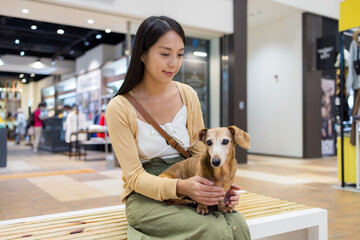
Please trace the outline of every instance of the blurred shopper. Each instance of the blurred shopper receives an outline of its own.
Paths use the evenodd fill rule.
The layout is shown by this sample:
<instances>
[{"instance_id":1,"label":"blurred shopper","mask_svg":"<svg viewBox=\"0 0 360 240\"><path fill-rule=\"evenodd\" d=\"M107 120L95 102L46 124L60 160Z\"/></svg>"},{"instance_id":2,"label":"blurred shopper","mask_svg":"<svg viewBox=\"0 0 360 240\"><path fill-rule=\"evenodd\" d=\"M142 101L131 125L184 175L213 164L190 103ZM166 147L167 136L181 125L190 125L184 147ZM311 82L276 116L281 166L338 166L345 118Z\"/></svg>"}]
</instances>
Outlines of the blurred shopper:
<instances>
[{"instance_id":1,"label":"blurred shopper","mask_svg":"<svg viewBox=\"0 0 360 240\"><path fill-rule=\"evenodd\" d=\"M21 138L25 135L26 125L26 120L24 115L22 109L19 108L17 112L16 128L15 132L16 144L20 144Z\"/></svg>"},{"instance_id":2,"label":"blurred shopper","mask_svg":"<svg viewBox=\"0 0 360 240\"><path fill-rule=\"evenodd\" d=\"M65 137L65 141L68 143L73 142L77 140L79 141L83 141L87 139L87 135L86 133L76 134L72 134L80 130L86 130L87 126L86 116L82 113L78 111L78 106L74 105L71 112L67 115L65 123L65 130L66 132ZM77 138L76 140L76 136L77 134Z\"/></svg>"},{"instance_id":3,"label":"blurred shopper","mask_svg":"<svg viewBox=\"0 0 360 240\"><path fill-rule=\"evenodd\" d=\"M34 111L34 138L33 151L36 152L38 151L38 147L39 145L43 127L44 127L44 125L43 121L45 117L43 116L45 116L42 112L46 105L46 104L42 102L38 104L38 108Z\"/></svg>"},{"instance_id":4,"label":"blurred shopper","mask_svg":"<svg viewBox=\"0 0 360 240\"><path fill-rule=\"evenodd\" d=\"M63 111L61 115L62 119L62 126L61 139L63 141L65 140L66 128L66 120L69 113L71 109L72 108L68 105L66 105L63 107Z\"/></svg>"},{"instance_id":5,"label":"blurred shopper","mask_svg":"<svg viewBox=\"0 0 360 240\"><path fill-rule=\"evenodd\" d=\"M106 105L103 105L101 110L101 114L98 122L98 125L103 126L105 126L105 117ZM105 138L105 134L103 133L97 133L97 137L104 138Z\"/></svg>"}]
</instances>

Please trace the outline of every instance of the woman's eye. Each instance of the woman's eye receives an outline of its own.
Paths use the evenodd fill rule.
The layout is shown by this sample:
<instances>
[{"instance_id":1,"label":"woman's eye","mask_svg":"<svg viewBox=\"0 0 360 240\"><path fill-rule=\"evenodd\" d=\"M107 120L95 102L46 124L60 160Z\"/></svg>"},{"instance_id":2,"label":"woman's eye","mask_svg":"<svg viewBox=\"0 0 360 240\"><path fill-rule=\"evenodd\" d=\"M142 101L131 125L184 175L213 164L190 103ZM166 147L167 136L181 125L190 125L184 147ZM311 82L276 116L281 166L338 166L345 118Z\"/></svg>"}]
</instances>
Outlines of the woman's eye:
<instances>
[{"instance_id":1,"label":"woman's eye","mask_svg":"<svg viewBox=\"0 0 360 240\"><path fill-rule=\"evenodd\" d=\"M169 54L162 53L161 55L164 56L169 56Z\"/></svg>"},{"instance_id":2,"label":"woman's eye","mask_svg":"<svg viewBox=\"0 0 360 240\"><path fill-rule=\"evenodd\" d=\"M183 57L184 54L178 54L179 57Z\"/></svg>"},{"instance_id":3,"label":"woman's eye","mask_svg":"<svg viewBox=\"0 0 360 240\"><path fill-rule=\"evenodd\" d=\"M212 141L211 140L207 140L206 143L209 147L210 146L212 145Z\"/></svg>"},{"instance_id":4,"label":"woman's eye","mask_svg":"<svg viewBox=\"0 0 360 240\"><path fill-rule=\"evenodd\" d=\"M222 145L226 145L230 142L229 141L228 139L224 139L222 142Z\"/></svg>"}]
</instances>

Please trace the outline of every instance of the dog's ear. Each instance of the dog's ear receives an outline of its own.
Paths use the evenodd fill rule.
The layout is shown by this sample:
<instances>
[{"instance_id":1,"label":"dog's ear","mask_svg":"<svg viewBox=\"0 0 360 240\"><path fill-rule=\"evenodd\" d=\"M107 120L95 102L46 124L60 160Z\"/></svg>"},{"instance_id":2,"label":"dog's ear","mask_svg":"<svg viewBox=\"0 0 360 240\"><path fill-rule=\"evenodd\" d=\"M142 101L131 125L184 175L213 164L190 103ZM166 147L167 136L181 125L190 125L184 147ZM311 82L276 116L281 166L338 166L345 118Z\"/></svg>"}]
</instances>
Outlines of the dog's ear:
<instances>
[{"instance_id":1,"label":"dog's ear","mask_svg":"<svg viewBox=\"0 0 360 240\"><path fill-rule=\"evenodd\" d=\"M206 139L207 131L208 129L205 128L199 131L199 140L205 143Z\"/></svg>"},{"instance_id":2,"label":"dog's ear","mask_svg":"<svg viewBox=\"0 0 360 240\"><path fill-rule=\"evenodd\" d=\"M250 137L247 133L240 129L235 126L232 126L228 127L229 130L230 131L234 138L236 143L241 147L244 149L249 149L250 147Z\"/></svg>"}]
</instances>

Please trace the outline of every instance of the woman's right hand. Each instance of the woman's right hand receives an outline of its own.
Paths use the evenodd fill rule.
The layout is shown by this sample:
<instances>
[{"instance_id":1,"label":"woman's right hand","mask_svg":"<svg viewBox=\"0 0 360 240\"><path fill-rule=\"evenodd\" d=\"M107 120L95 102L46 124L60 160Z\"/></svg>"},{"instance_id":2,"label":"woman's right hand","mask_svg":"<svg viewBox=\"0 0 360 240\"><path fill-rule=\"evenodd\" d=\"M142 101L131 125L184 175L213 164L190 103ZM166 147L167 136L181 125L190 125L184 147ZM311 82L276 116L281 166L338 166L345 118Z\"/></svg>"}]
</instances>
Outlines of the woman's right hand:
<instances>
[{"instance_id":1,"label":"woman's right hand","mask_svg":"<svg viewBox=\"0 0 360 240\"><path fill-rule=\"evenodd\" d=\"M195 201L199 203L211 206L212 205L217 205L219 201L224 200L225 190L221 187L213 186L213 182L199 176L195 176L187 179L179 179L177 183L177 195L185 195L189 197Z\"/></svg>"}]
</instances>

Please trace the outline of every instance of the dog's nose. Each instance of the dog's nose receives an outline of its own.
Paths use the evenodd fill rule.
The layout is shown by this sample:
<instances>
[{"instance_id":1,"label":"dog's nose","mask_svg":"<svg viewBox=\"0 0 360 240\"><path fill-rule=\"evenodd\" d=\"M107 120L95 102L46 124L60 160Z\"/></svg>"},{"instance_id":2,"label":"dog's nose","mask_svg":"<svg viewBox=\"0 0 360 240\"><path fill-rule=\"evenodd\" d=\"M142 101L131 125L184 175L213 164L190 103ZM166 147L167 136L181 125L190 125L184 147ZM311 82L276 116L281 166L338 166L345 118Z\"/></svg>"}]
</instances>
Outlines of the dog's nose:
<instances>
[{"instance_id":1,"label":"dog's nose","mask_svg":"<svg viewBox=\"0 0 360 240\"><path fill-rule=\"evenodd\" d=\"M220 165L220 159L218 158L214 158L212 161L212 165L216 167Z\"/></svg>"}]
</instances>

